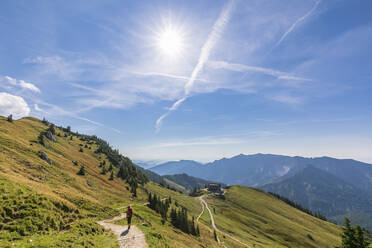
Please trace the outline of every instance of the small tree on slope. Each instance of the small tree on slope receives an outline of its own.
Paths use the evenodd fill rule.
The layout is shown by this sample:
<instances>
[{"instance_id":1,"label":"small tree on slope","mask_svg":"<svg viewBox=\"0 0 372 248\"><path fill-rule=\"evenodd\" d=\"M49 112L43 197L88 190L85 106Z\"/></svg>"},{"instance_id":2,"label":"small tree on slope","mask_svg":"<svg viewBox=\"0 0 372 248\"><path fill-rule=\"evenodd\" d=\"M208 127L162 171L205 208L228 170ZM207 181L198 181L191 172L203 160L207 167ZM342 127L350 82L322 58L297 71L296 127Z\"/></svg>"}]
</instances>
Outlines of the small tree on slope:
<instances>
[{"instance_id":1,"label":"small tree on slope","mask_svg":"<svg viewBox=\"0 0 372 248\"><path fill-rule=\"evenodd\" d=\"M343 230L342 239L342 243L341 248L367 248L369 244L366 241L364 237L364 233L362 229L357 224L355 228L351 226L349 218L345 218Z\"/></svg>"},{"instance_id":2,"label":"small tree on slope","mask_svg":"<svg viewBox=\"0 0 372 248\"><path fill-rule=\"evenodd\" d=\"M78 175L85 175L85 168L83 164L80 168L80 169L77 174Z\"/></svg>"}]
</instances>

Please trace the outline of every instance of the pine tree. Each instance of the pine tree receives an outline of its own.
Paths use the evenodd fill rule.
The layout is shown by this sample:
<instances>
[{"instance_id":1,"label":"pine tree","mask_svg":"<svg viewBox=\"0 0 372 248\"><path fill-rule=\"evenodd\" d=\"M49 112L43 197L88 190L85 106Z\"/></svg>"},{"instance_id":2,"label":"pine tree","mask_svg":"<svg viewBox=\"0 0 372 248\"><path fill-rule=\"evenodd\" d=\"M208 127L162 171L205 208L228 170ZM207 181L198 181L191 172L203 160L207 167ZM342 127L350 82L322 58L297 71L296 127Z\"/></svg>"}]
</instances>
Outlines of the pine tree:
<instances>
[{"instance_id":1,"label":"pine tree","mask_svg":"<svg viewBox=\"0 0 372 248\"><path fill-rule=\"evenodd\" d=\"M77 174L78 175L85 175L85 168L83 164L80 168L80 169Z\"/></svg>"},{"instance_id":2,"label":"pine tree","mask_svg":"<svg viewBox=\"0 0 372 248\"><path fill-rule=\"evenodd\" d=\"M110 176L109 180L114 180L114 174L112 170Z\"/></svg>"},{"instance_id":3,"label":"pine tree","mask_svg":"<svg viewBox=\"0 0 372 248\"><path fill-rule=\"evenodd\" d=\"M217 234L215 229L214 231L214 237L215 241L219 242L218 241L218 239Z\"/></svg>"},{"instance_id":4,"label":"pine tree","mask_svg":"<svg viewBox=\"0 0 372 248\"><path fill-rule=\"evenodd\" d=\"M178 227L177 224L177 214L176 209L172 208L171 211L170 215L171 219L171 224L176 227Z\"/></svg>"},{"instance_id":5,"label":"pine tree","mask_svg":"<svg viewBox=\"0 0 372 248\"><path fill-rule=\"evenodd\" d=\"M197 232L195 228L194 216L192 217L191 226L191 234L195 236L197 236Z\"/></svg>"},{"instance_id":6,"label":"pine tree","mask_svg":"<svg viewBox=\"0 0 372 248\"><path fill-rule=\"evenodd\" d=\"M55 134L56 133L54 124L50 124L49 129L48 127L48 131L50 131L54 136Z\"/></svg>"},{"instance_id":7,"label":"pine tree","mask_svg":"<svg viewBox=\"0 0 372 248\"><path fill-rule=\"evenodd\" d=\"M41 145L45 146L44 132L41 132L38 137L38 141Z\"/></svg>"},{"instance_id":8,"label":"pine tree","mask_svg":"<svg viewBox=\"0 0 372 248\"><path fill-rule=\"evenodd\" d=\"M369 243L365 240L364 233L362 229L359 225L356 225L355 230L355 237L356 247L361 248L367 248L369 245Z\"/></svg>"},{"instance_id":9,"label":"pine tree","mask_svg":"<svg viewBox=\"0 0 372 248\"><path fill-rule=\"evenodd\" d=\"M48 121L45 119L45 116L42 121L43 124L48 125Z\"/></svg>"},{"instance_id":10,"label":"pine tree","mask_svg":"<svg viewBox=\"0 0 372 248\"><path fill-rule=\"evenodd\" d=\"M342 239L342 248L357 248L354 235L355 234L355 230L353 228L350 223L350 220L346 217L345 217L343 230Z\"/></svg>"},{"instance_id":11,"label":"pine tree","mask_svg":"<svg viewBox=\"0 0 372 248\"><path fill-rule=\"evenodd\" d=\"M7 118L8 123L9 122L13 122L13 117L11 113Z\"/></svg>"},{"instance_id":12,"label":"pine tree","mask_svg":"<svg viewBox=\"0 0 372 248\"><path fill-rule=\"evenodd\" d=\"M102 175L105 175L107 171L106 170L105 166L103 166L101 172Z\"/></svg>"},{"instance_id":13,"label":"pine tree","mask_svg":"<svg viewBox=\"0 0 372 248\"><path fill-rule=\"evenodd\" d=\"M196 231L196 235L199 236L200 236L199 224L198 226L197 224Z\"/></svg>"}]
</instances>

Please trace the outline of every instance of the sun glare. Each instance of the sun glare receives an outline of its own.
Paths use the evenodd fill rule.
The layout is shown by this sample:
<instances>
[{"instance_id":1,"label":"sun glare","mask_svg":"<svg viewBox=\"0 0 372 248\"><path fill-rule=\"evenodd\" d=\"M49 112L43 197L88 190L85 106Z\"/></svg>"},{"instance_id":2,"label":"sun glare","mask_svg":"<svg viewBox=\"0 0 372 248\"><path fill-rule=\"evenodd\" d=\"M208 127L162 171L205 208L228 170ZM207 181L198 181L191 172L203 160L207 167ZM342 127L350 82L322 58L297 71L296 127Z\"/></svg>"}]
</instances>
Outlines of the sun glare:
<instances>
[{"instance_id":1,"label":"sun glare","mask_svg":"<svg viewBox=\"0 0 372 248\"><path fill-rule=\"evenodd\" d=\"M183 39L182 34L181 32L170 27L169 27L164 30L158 34L157 41L157 46L163 55L165 55L169 57L173 57L173 58L178 56L182 53L183 47Z\"/></svg>"}]
</instances>

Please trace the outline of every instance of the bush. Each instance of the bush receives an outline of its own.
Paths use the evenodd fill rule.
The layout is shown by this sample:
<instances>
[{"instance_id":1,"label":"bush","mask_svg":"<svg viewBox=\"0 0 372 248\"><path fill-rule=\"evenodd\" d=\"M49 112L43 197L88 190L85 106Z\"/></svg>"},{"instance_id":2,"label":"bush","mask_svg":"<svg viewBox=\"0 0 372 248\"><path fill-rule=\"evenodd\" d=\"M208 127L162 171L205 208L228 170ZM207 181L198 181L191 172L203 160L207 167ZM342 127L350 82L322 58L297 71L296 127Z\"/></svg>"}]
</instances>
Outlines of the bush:
<instances>
[{"instance_id":1,"label":"bush","mask_svg":"<svg viewBox=\"0 0 372 248\"><path fill-rule=\"evenodd\" d=\"M85 168L83 164L80 168L80 169L77 174L78 175L83 175L81 176L85 175Z\"/></svg>"},{"instance_id":2,"label":"bush","mask_svg":"<svg viewBox=\"0 0 372 248\"><path fill-rule=\"evenodd\" d=\"M7 118L8 123L9 122L13 122L13 117L11 113Z\"/></svg>"},{"instance_id":3,"label":"bush","mask_svg":"<svg viewBox=\"0 0 372 248\"><path fill-rule=\"evenodd\" d=\"M43 124L48 125L49 123L45 118L45 116L42 121Z\"/></svg>"}]
</instances>

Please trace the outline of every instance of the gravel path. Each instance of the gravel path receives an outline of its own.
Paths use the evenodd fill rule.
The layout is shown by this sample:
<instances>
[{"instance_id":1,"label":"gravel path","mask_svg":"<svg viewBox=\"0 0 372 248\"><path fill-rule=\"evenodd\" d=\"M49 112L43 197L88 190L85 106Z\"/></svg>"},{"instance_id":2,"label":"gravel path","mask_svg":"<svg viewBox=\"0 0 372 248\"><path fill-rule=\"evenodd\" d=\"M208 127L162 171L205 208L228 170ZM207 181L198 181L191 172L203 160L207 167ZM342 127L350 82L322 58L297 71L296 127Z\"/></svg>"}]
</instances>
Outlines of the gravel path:
<instances>
[{"instance_id":1,"label":"gravel path","mask_svg":"<svg viewBox=\"0 0 372 248\"><path fill-rule=\"evenodd\" d=\"M114 224L111 223L120 220L126 218L126 214L124 213L119 216L117 216L111 219L100 221L97 223L101 225L106 229L108 229L112 231L117 237L120 247L121 248L147 248L148 246L146 242L144 233L138 228L136 226L132 225L130 230L128 230L128 227Z\"/></svg>"}]
</instances>

